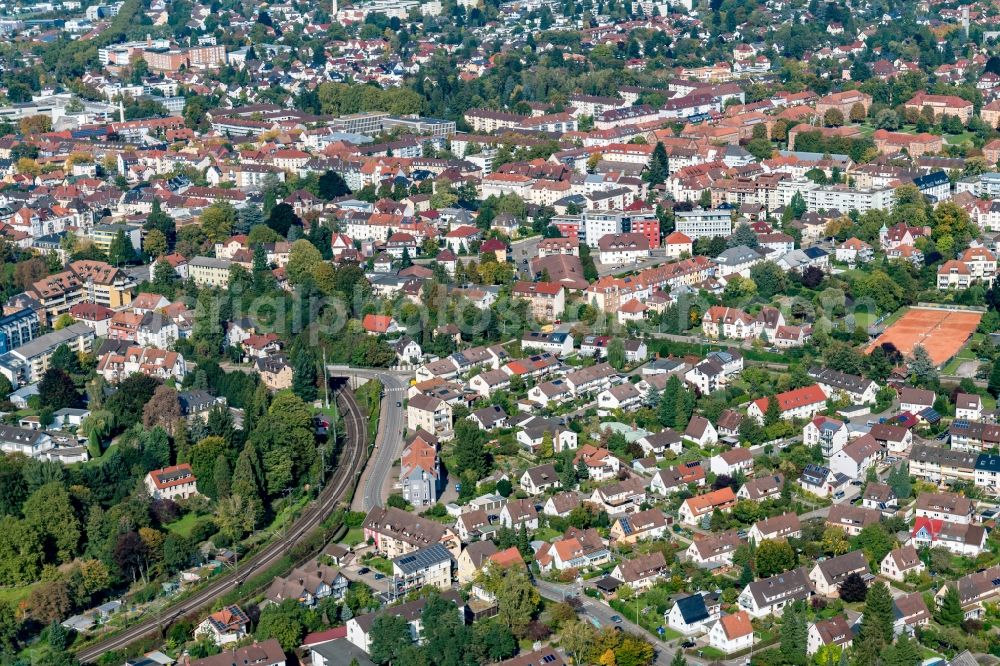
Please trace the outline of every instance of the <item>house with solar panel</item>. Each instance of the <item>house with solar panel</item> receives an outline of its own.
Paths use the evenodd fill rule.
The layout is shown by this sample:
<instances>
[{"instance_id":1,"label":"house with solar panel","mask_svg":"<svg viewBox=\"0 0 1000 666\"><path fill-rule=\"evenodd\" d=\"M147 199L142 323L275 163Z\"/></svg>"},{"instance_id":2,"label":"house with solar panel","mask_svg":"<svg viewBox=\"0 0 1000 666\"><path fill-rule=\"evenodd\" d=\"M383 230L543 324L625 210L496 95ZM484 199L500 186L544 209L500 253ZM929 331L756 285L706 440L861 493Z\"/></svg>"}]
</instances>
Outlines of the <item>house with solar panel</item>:
<instances>
[{"instance_id":1,"label":"house with solar panel","mask_svg":"<svg viewBox=\"0 0 1000 666\"><path fill-rule=\"evenodd\" d=\"M665 613L664 618L667 626L686 635L692 635L706 632L711 623L719 619L721 610L719 595L697 593L686 597L679 598L671 608Z\"/></svg>"},{"instance_id":2,"label":"house with solar panel","mask_svg":"<svg viewBox=\"0 0 1000 666\"><path fill-rule=\"evenodd\" d=\"M442 590L450 589L452 582L453 559L449 550L439 543L429 546L398 557L392 560L393 592L397 595L404 595L412 590L427 587L436 587Z\"/></svg>"},{"instance_id":3,"label":"house with solar panel","mask_svg":"<svg viewBox=\"0 0 1000 666\"><path fill-rule=\"evenodd\" d=\"M217 645L221 647L240 641L248 635L248 629L250 621L246 613L237 605L227 606L205 618L196 628L194 636L207 638Z\"/></svg>"}]
</instances>

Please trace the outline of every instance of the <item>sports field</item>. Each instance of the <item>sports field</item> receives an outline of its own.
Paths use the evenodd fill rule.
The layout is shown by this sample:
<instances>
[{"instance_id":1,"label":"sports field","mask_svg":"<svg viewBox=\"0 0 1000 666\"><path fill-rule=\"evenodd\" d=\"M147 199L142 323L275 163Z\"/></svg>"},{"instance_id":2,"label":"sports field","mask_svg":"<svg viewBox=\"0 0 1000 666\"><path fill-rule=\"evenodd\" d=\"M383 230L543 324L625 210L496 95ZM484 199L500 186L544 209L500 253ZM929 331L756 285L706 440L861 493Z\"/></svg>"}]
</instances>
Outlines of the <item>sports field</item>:
<instances>
[{"instance_id":1,"label":"sports field","mask_svg":"<svg viewBox=\"0 0 1000 666\"><path fill-rule=\"evenodd\" d=\"M866 353L870 353L875 347L891 342L904 356L909 356L916 345L923 346L936 366L940 366L955 356L971 337L978 327L982 313L973 311L915 307L909 309L897 320L893 323L867 348Z\"/></svg>"}]
</instances>

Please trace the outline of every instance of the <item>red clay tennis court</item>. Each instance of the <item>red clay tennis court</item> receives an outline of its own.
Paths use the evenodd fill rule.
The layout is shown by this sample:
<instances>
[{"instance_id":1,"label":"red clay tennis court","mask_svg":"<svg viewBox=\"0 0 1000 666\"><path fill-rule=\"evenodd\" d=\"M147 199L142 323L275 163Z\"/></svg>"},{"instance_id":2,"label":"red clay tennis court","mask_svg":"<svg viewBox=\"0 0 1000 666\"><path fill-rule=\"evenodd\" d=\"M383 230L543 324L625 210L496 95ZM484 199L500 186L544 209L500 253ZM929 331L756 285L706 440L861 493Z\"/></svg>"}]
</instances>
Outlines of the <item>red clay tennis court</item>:
<instances>
[{"instance_id":1,"label":"red clay tennis court","mask_svg":"<svg viewBox=\"0 0 1000 666\"><path fill-rule=\"evenodd\" d=\"M866 353L870 353L875 347L890 342L905 356L909 356L916 345L923 346L936 366L941 366L956 355L975 332L982 317L982 313L973 311L960 311L930 308L910 308L902 317L892 324L867 348Z\"/></svg>"}]
</instances>

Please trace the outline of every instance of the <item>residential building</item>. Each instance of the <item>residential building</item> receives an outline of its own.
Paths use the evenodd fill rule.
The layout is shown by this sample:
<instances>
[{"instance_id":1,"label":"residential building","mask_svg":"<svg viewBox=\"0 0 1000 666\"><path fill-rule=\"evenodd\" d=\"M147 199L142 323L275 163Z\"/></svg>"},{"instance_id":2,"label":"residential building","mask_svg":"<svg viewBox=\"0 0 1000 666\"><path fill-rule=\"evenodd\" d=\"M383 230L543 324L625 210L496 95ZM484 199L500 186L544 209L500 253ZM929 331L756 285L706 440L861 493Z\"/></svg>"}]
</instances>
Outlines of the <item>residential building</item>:
<instances>
[{"instance_id":1,"label":"residential building","mask_svg":"<svg viewBox=\"0 0 1000 666\"><path fill-rule=\"evenodd\" d=\"M404 595L413 590L429 587L435 587L441 590L451 589L452 581L453 557L450 551L438 542L424 548L398 556L392 560L392 592L396 595Z\"/></svg>"},{"instance_id":2,"label":"residential building","mask_svg":"<svg viewBox=\"0 0 1000 666\"><path fill-rule=\"evenodd\" d=\"M850 575L855 574L862 576L869 576L870 574L866 557L862 550L854 550L816 563L809 573L809 578L812 582L816 593L829 597L839 597L839 588Z\"/></svg>"},{"instance_id":3,"label":"residential building","mask_svg":"<svg viewBox=\"0 0 1000 666\"><path fill-rule=\"evenodd\" d=\"M736 496L730 487L724 488L686 499L681 505L678 513L680 522L696 526L700 525L704 518L709 517L716 510L726 512L730 511L736 502Z\"/></svg>"},{"instance_id":4,"label":"residential building","mask_svg":"<svg viewBox=\"0 0 1000 666\"><path fill-rule=\"evenodd\" d=\"M363 524L365 539L371 539L377 552L390 559L439 543L445 546L454 556L460 552L460 540L452 529L439 523L393 507L376 507L369 511Z\"/></svg>"},{"instance_id":5,"label":"residential building","mask_svg":"<svg viewBox=\"0 0 1000 666\"><path fill-rule=\"evenodd\" d=\"M407 406L407 429L414 432L422 430L445 442L453 436L452 409L450 404L433 396L418 394L409 399Z\"/></svg>"},{"instance_id":6,"label":"residential building","mask_svg":"<svg viewBox=\"0 0 1000 666\"><path fill-rule=\"evenodd\" d=\"M846 651L851 647L854 636L854 631L843 615L838 615L831 618L817 621L809 625L807 635L807 655L812 656L825 646L836 646Z\"/></svg>"},{"instance_id":7,"label":"residential building","mask_svg":"<svg viewBox=\"0 0 1000 666\"><path fill-rule=\"evenodd\" d=\"M194 636L206 638L218 646L223 647L239 641L247 636L250 620L246 614L239 606L231 605L207 616L195 629Z\"/></svg>"},{"instance_id":8,"label":"residential building","mask_svg":"<svg viewBox=\"0 0 1000 666\"><path fill-rule=\"evenodd\" d=\"M880 569L879 573L883 576L902 583L908 575L919 575L924 572L926 567L912 544L908 544L894 549L887 554L880 563Z\"/></svg>"},{"instance_id":9,"label":"residential building","mask_svg":"<svg viewBox=\"0 0 1000 666\"><path fill-rule=\"evenodd\" d=\"M679 598L675 603L665 614L664 618L668 627L689 636L706 632L711 624L719 619L721 607L717 595L707 596L701 593L697 593Z\"/></svg>"},{"instance_id":10,"label":"residential building","mask_svg":"<svg viewBox=\"0 0 1000 666\"><path fill-rule=\"evenodd\" d=\"M144 483L149 496L155 500L164 499L176 500L187 499L198 494L197 487L197 480L193 473L191 466L187 462L182 464L151 471L145 476Z\"/></svg>"},{"instance_id":11,"label":"residential building","mask_svg":"<svg viewBox=\"0 0 1000 666\"><path fill-rule=\"evenodd\" d=\"M915 510L916 516L962 524L971 524L974 508L972 501L965 497L956 493L947 492L933 493L922 492L916 497Z\"/></svg>"},{"instance_id":12,"label":"residential building","mask_svg":"<svg viewBox=\"0 0 1000 666\"><path fill-rule=\"evenodd\" d=\"M830 458L830 470L836 474L843 474L849 478L857 480L862 479L866 474L882 457L883 449L871 434L867 434L852 441L836 452Z\"/></svg>"},{"instance_id":13,"label":"residential building","mask_svg":"<svg viewBox=\"0 0 1000 666\"><path fill-rule=\"evenodd\" d=\"M709 632L709 645L714 648L730 654L751 648L754 643L754 631L749 614L745 611L741 610L734 613L723 615L711 628Z\"/></svg>"},{"instance_id":14,"label":"residential building","mask_svg":"<svg viewBox=\"0 0 1000 666\"><path fill-rule=\"evenodd\" d=\"M418 430L405 447L402 455L399 476L403 497L414 506L432 505L437 503L442 484L442 471L437 446L437 438L422 430Z\"/></svg>"},{"instance_id":15,"label":"residential building","mask_svg":"<svg viewBox=\"0 0 1000 666\"><path fill-rule=\"evenodd\" d=\"M801 537L801 525L798 515L792 511L759 520L750 529L747 536L748 540L755 544L760 544L767 540L787 539Z\"/></svg>"},{"instance_id":16,"label":"residential building","mask_svg":"<svg viewBox=\"0 0 1000 666\"><path fill-rule=\"evenodd\" d=\"M779 404L780 417L785 420L800 419L810 419L826 409L827 396L817 384L781 393L776 396ZM747 414L762 424L764 423L764 416L767 410L770 398L766 397L752 401L747 410Z\"/></svg>"},{"instance_id":17,"label":"residential building","mask_svg":"<svg viewBox=\"0 0 1000 666\"><path fill-rule=\"evenodd\" d=\"M752 618L761 618L772 615L780 616L786 606L795 601L808 599L812 594L810 582L804 567L789 571L785 573L751 582L740 594L737 602L741 609L747 612Z\"/></svg>"}]
</instances>

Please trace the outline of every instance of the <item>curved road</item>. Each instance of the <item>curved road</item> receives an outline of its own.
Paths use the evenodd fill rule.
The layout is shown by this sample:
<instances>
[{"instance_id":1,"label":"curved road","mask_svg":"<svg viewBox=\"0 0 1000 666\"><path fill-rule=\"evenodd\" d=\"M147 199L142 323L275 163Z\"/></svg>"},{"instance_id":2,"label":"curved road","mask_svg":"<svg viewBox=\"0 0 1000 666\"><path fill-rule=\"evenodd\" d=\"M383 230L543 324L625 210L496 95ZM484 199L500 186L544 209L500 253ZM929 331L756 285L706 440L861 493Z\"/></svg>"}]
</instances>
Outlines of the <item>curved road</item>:
<instances>
[{"instance_id":1,"label":"curved road","mask_svg":"<svg viewBox=\"0 0 1000 666\"><path fill-rule=\"evenodd\" d=\"M384 398L381 403L378 431L376 435L375 447L363 475L352 505L353 510L367 512L374 507L383 505L383 495L394 466L399 461L403 447L403 435L406 425L404 409L396 404L405 401L409 373L381 370L348 368L343 366L329 366L329 374L334 375L348 374L367 379L378 379L384 387Z\"/></svg>"},{"instance_id":2,"label":"curved road","mask_svg":"<svg viewBox=\"0 0 1000 666\"><path fill-rule=\"evenodd\" d=\"M201 609L242 583L257 571L265 569L286 554L293 545L314 529L335 510L338 504L356 483L366 461L367 419L349 390L338 393L338 400L343 410L347 441L334 473L328 480L320 495L296 521L290 525L285 535L271 543L255 555L242 563L237 571L213 581L190 597L162 611L156 616L142 621L117 634L81 649L76 655L81 663L95 662L100 656L110 651L120 649L148 635L160 632L177 618Z\"/></svg>"}]
</instances>

